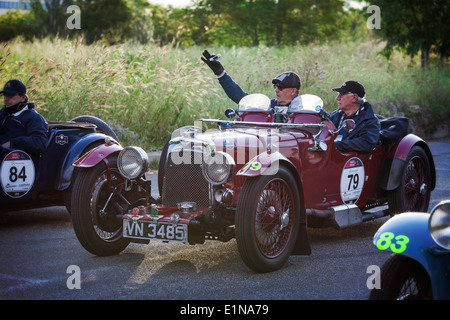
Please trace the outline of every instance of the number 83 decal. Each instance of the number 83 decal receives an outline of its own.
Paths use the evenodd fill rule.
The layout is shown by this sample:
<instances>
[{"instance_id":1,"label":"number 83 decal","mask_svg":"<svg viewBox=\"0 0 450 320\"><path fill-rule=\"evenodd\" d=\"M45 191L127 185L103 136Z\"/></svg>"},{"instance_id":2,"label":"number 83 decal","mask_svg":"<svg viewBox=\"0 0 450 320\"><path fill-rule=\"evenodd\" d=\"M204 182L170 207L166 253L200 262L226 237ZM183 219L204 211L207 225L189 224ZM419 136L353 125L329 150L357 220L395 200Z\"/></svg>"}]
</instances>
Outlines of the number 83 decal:
<instances>
[{"instance_id":1,"label":"number 83 decal","mask_svg":"<svg viewBox=\"0 0 450 320\"><path fill-rule=\"evenodd\" d=\"M395 234L391 232L385 232L381 234L376 242L376 245L379 250L385 250L390 249L392 252L397 253L401 253L405 251L410 240L407 236L403 235L399 235L395 236Z\"/></svg>"}]
</instances>

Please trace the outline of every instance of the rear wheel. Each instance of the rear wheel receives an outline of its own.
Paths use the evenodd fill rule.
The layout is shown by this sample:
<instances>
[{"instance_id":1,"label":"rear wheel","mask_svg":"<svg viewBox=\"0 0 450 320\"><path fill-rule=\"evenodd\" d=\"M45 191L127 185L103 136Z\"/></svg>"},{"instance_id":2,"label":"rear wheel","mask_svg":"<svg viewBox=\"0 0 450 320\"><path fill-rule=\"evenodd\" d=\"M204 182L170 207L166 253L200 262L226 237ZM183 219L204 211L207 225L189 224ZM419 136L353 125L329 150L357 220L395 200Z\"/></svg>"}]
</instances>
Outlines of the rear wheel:
<instances>
[{"instance_id":1,"label":"rear wheel","mask_svg":"<svg viewBox=\"0 0 450 320\"><path fill-rule=\"evenodd\" d=\"M400 184L397 189L396 189L388 193L389 201L389 206L391 214L413 211L420 212L427 212L430 200L431 186L431 171L428 157L423 148L419 146L416 146L411 149L407 159L403 168Z\"/></svg>"},{"instance_id":2,"label":"rear wheel","mask_svg":"<svg viewBox=\"0 0 450 320\"><path fill-rule=\"evenodd\" d=\"M122 225L122 219L117 218L117 214L121 213L115 204L113 197L109 204L105 207L113 189L119 186L117 190L119 193L123 193L124 186L120 186L124 179L117 170L117 154L112 154L107 159L111 170L108 172L104 163L102 162L91 168L79 170L74 183L72 195L72 219L75 232L78 239L84 248L91 253L100 256L104 256L117 254L126 248L129 243L129 239L123 238ZM110 177L110 184L108 181L108 174Z\"/></svg>"},{"instance_id":3,"label":"rear wheel","mask_svg":"<svg viewBox=\"0 0 450 320\"><path fill-rule=\"evenodd\" d=\"M240 194L236 212L236 238L238 249L243 260L248 267L257 272L270 272L281 268L286 262L293 250L299 229L300 211L300 204L299 190L295 180L286 168L281 167L272 175L268 174L255 177L249 177L245 182Z\"/></svg>"}]
</instances>

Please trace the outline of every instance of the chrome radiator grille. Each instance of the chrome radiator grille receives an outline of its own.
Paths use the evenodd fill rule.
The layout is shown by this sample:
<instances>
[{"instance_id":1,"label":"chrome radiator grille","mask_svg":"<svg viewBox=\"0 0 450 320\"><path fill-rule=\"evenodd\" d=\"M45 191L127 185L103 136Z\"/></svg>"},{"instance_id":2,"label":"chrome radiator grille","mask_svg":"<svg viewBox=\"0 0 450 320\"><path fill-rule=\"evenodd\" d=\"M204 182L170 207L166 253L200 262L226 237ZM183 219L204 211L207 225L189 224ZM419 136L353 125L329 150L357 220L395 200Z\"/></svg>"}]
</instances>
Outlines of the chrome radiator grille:
<instances>
[{"instance_id":1,"label":"chrome radiator grille","mask_svg":"<svg viewBox=\"0 0 450 320\"><path fill-rule=\"evenodd\" d=\"M178 203L183 201L196 202L198 207L208 207L209 203L209 186L202 173L202 169L198 159L201 159L201 153L197 152L189 152L189 157L184 154L184 163L176 164L172 161L172 153L169 153L166 162L162 190L162 203L165 205L174 206Z\"/></svg>"}]
</instances>

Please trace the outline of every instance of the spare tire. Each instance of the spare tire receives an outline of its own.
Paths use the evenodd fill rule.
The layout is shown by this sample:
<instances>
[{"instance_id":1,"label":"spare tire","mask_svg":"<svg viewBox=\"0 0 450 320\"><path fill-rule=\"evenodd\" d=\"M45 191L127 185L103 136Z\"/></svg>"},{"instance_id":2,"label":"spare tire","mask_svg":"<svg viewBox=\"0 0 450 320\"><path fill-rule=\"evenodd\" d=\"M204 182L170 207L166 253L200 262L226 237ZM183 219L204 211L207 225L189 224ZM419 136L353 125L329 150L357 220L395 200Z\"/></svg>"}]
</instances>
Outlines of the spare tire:
<instances>
[{"instance_id":1,"label":"spare tire","mask_svg":"<svg viewBox=\"0 0 450 320\"><path fill-rule=\"evenodd\" d=\"M109 125L102 120L96 117L87 115L82 115L71 120L78 123L85 122L93 124L97 126L97 131L109 136L116 140L119 144L120 143L119 139L115 133L110 127Z\"/></svg>"}]
</instances>

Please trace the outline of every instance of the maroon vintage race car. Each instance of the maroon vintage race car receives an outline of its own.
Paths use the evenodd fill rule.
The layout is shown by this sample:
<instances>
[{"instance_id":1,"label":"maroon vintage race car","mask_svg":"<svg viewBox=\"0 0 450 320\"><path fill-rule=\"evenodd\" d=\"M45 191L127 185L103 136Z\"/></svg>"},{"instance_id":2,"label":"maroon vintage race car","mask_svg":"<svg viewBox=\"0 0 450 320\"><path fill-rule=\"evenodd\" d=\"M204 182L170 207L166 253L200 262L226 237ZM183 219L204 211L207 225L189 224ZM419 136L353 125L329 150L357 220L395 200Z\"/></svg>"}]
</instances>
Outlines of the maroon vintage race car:
<instances>
[{"instance_id":1,"label":"maroon vintage race car","mask_svg":"<svg viewBox=\"0 0 450 320\"><path fill-rule=\"evenodd\" d=\"M162 152L159 170L160 198L151 197L151 182L144 177L148 167L148 155L139 147L122 147L112 142L100 146L78 160L74 165L79 168L72 194L72 219L77 238L87 251L100 256L116 254L125 249L130 242L146 242L150 240L175 241L192 244L200 244L207 240L228 241L235 237L240 255L247 266L257 272L267 272L281 268L291 255L307 255L311 253L307 232L307 227L348 227L391 214L409 211L427 211L431 193L436 182L434 162L429 148L423 140L405 130L404 119L383 119L380 143L369 154L341 153L333 143L339 132L329 120L321 99L313 95L303 95L290 107L276 107L271 110L269 97L259 94L245 96L235 110L226 110L227 120L204 119L195 126L181 128L175 131ZM345 125L352 126L350 119Z\"/></svg>"}]
</instances>

